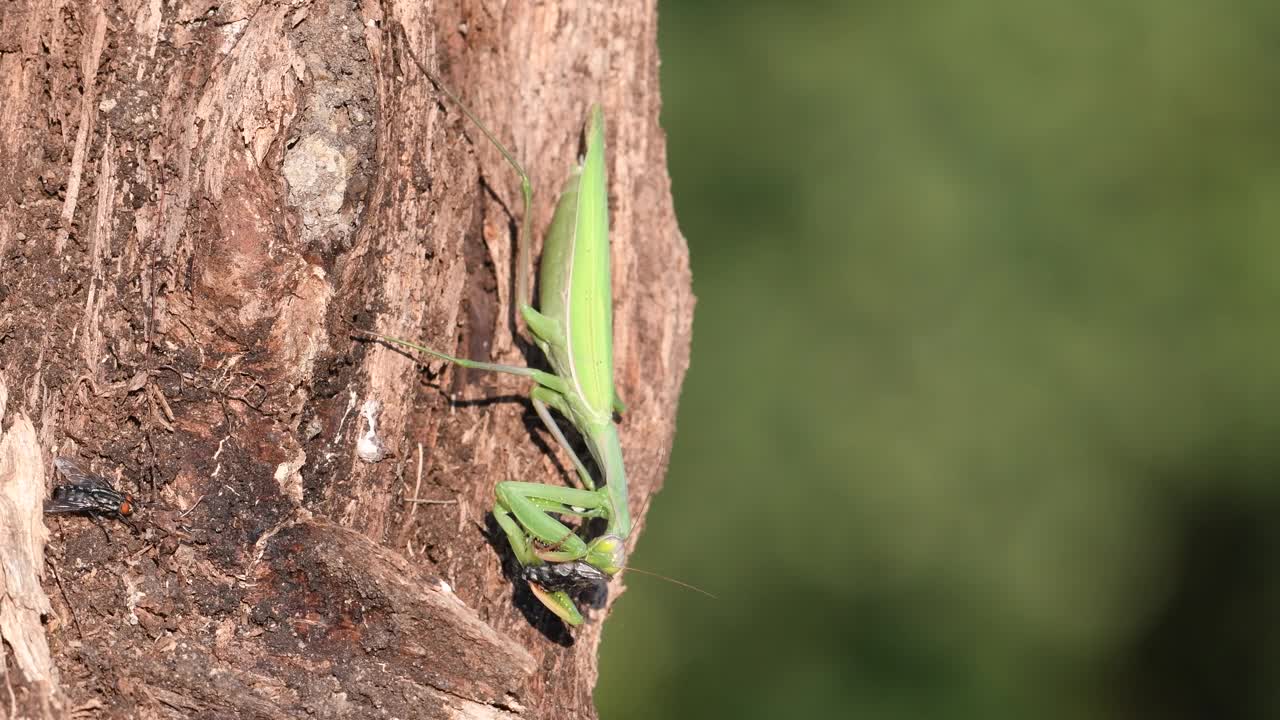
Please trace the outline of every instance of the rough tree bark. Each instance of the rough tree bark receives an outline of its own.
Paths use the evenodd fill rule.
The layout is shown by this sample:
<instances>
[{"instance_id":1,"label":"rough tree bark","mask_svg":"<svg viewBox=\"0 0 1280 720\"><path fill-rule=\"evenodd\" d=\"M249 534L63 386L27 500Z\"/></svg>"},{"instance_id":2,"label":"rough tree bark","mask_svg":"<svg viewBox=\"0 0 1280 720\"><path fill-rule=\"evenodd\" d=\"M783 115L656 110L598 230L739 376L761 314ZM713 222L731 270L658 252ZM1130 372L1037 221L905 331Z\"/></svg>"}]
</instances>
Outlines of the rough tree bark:
<instances>
[{"instance_id":1,"label":"rough tree bark","mask_svg":"<svg viewBox=\"0 0 1280 720\"><path fill-rule=\"evenodd\" d=\"M572 480L526 403L522 380L415 364L399 351L353 337L352 324L505 363L543 362L512 332L512 235L520 203L515 175L408 60L406 46L441 73L527 164L537 189L533 226L546 228L555 192L578 154L587 104L599 99L608 113L617 379L629 409L621 430L638 527L667 466L677 394L687 363L693 301L685 245L675 226L660 128L654 3L387 0L262 2L5 0L0 9L0 247L0 674L0 714L30 717L591 717L600 626L622 584L615 580L583 628L568 632L511 579L511 557L488 515L494 484L501 479ZM138 529L79 518L39 518L57 454L76 457L140 498ZM391 453L376 464L357 459L356 441L372 431Z\"/></svg>"}]
</instances>

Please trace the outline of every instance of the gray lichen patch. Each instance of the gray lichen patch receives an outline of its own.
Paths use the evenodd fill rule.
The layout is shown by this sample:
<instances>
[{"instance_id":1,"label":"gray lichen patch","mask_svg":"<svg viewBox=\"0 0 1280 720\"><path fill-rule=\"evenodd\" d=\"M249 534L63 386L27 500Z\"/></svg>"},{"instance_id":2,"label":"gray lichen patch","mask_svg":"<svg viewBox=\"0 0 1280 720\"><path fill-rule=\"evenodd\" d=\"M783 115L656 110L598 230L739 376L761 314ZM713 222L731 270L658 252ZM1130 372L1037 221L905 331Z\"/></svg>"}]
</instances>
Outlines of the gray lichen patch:
<instances>
[{"instance_id":1,"label":"gray lichen patch","mask_svg":"<svg viewBox=\"0 0 1280 720\"><path fill-rule=\"evenodd\" d=\"M282 170L289 187L288 203L300 211L305 241L317 240L351 221L341 211L350 176L349 164L341 148L323 134L318 133L306 136L287 151Z\"/></svg>"},{"instance_id":2,"label":"gray lichen patch","mask_svg":"<svg viewBox=\"0 0 1280 720\"><path fill-rule=\"evenodd\" d=\"M376 83L364 33L364 23L355 5L343 0L322 0L292 14L290 38L298 55L306 89L297 115L292 122L282 170L289 187L287 202L298 212L301 240L327 262L348 246L357 226L373 171L377 103L374 93Z\"/></svg>"}]
</instances>

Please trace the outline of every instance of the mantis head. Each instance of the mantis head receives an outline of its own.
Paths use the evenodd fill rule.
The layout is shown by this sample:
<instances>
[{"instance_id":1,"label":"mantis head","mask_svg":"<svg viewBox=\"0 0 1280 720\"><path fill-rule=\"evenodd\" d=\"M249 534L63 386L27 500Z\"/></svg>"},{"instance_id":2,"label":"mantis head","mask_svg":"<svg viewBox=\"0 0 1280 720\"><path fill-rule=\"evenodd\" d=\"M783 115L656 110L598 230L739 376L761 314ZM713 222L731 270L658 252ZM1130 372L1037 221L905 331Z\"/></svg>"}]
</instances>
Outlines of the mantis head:
<instances>
[{"instance_id":1,"label":"mantis head","mask_svg":"<svg viewBox=\"0 0 1280 720\"><path fill-rule=\"evenodd\" d=\"M523 571L523 577L527 580L534 595L550 610L571 626L578 626L584 619L568 593L603 584L613 575L622 569L625 556L625 547L623 538L617 535L604 535L591 542L587 547L587 551L581 560L526 566Z\"/></svg>"},{"instance_id":2,"label":"mantis head","mask_svg":"<svg viewBox=\"0 0 1280 720\"><path fill-rule=\"evenodd\" d=\"M607 575L612 576L616 574L624 567L625 559L625 541L620 535L607 534L599 537L588 544L586 554L583 559L587 563L597 568Z\"/></svg>"}]
</instances>

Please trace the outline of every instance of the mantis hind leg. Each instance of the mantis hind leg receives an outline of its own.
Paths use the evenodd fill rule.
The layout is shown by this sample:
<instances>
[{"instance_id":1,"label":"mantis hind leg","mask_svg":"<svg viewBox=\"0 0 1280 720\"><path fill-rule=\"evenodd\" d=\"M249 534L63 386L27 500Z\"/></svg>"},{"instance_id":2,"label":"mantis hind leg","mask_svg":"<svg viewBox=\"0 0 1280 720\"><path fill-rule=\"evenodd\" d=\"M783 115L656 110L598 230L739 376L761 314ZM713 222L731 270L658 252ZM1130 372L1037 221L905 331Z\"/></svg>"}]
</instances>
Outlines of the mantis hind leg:
<instances>
[{"instance_id":1,"label":"mantis hind leg","mask_svg":"<svg viewBox=\"0 0 1280 720\"><path fill-rule=\"evenodd\" d=\"M447 354L415 343L366 330L357 329L357 331L389 343L412 349L444 361L466 368L495 372L531 378L540 386L559 392L567 391L568 387L563 378L545 371L524 367L476 361Z\"/></svg>"},{"instance_id":2,"label":"mantis hind leg","mask_svg":"<svg viewBox=\"0 0 1280 720\"><path fill-rule=\"evenodd\" d=\"M567 452L584 486L589 490L595 490L597 486L584 464L567 440L565 436L549 412L548 407L555 409L564 416L569 416L569 408L562 394L540 386L534 388L531 392L531 401L536 412L559 446Z\"/></svg>"}]
</instances>

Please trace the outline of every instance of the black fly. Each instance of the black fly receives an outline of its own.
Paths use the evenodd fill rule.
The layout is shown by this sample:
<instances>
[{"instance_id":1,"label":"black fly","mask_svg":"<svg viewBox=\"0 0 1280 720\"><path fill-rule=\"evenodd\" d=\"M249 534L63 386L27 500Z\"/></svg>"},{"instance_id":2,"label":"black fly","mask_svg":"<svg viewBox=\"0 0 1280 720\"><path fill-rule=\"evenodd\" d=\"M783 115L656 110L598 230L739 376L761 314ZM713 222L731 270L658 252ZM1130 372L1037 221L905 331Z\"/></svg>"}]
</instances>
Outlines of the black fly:
<instances>
[{"instance_id":1,"label":"black fly","mask_svg":"<svg viewBox=\"0 0 1280 720\"><path fill-rule=\"evenodd\" d=\"M552 592L561 591L571 592L601 585L607 582L608 576L601 570L585 562L579 561L550 563L536 566L526 566L522 568L522 575L525 580Z\"/></svg>"},{"instance_id":2,"label":"black fly","mask_svg":"<svg viewBox=\"0 0 1280 720\"><path fill-rule=\"evenodd\" d=\"M133 526L129 518L134 512L136 503L130 494L117 491L104 477L86 472L71 459L59 457L54 460L55 467L68 482L54 487L51 498L45 502L44 509L45 514L84 514L95 520L101 517L116 519Z\"/></svg>"}]
</instances>

